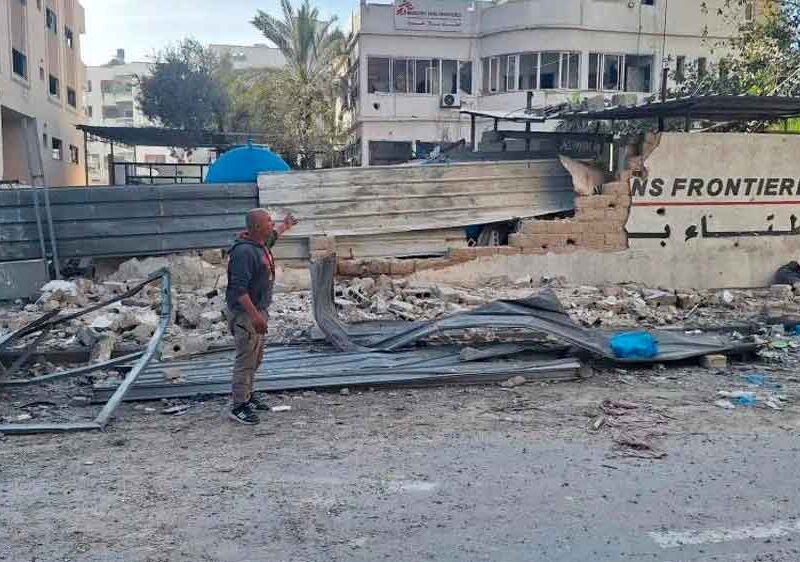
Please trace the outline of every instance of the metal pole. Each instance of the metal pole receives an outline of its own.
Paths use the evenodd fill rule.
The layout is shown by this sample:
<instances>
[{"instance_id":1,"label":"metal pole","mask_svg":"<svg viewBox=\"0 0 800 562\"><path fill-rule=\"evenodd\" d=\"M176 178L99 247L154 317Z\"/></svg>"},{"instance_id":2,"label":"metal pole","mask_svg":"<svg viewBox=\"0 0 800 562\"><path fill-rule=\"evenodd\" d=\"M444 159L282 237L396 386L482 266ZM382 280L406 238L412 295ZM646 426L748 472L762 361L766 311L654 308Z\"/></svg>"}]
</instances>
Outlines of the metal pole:
<instances>
[{"instance_id":1,"label":"metal pole","mask_svg":"<svg viewBox=\"0 0 800 562\"><path fill-rule=\"evenodd\" d=\"M660 93L661 102L664 103L667 97L667 93L668 67L662 68L661 85L661 95ZM659 131L664 131L665 127L664 118L659 116L658 123Z\"/></svg>"},{"instance_id":2,"label":"metal pole","mask_svg":"<svg viewBox=\"0 0 800 562\"><path fill-rule=\"evenodd\" d=\"M476 143L476 116L473 114L471 114L471 127L470 136L471 148L473 152L477 150Z\"/></svg>"},{"instance_id":3,"label":"metal pole","mask_svg":"<svg viewBox=\"0 0 800 562\"><path fill-rule=\"evenodd\" d=\"M83 133L84 141L84 162L85 180L85 184L88 188L89 184L89 177L88 154L88 134L84 129Z\"/></svg>"},{"instance_id":4,"label":"metal pole","mask_svg":"<svg viewBox=\"0 0 800 562\"><path fill-rule=\"evenodd\" d=\"M34 206L37 230L38 234L42 259L46 262L47 258L45 239L42 223L41 212L39 207L38 194L38 189L31 189Z\"/></svg>"},{"instance_id":5,"label":"metal pole","mask_svg":"<svg viewBox=\"0 0 800 562\"><path fill-rule=\"evenodd\" d=\"M53 262L56 279L61 279L59 260L59 255L57 247L57 241L54 228L51 208L49 194L49 188L45 186L42 188L44 193L45 211L51 243Z\"/></svg>"},{"instance_id":6,"label":"metal pole","mask_svg":"<svg viewBox=\"0 0 800 562\"><path fill-rule=\"evenodd\" d=\"M526 121L525 129L526 133L525 146L525 151L528 152L530 151L530 138L531 126L530 121ZM532 108L533 94L532 90L527 92L526 109L526 113L530 114Z\"/></svg>"},{"instance_id":7,"label":"metal pole","mask_svg":"<svg viewBox=\"0 0 800 562\"><path fill-rule=\"evenodd\" d=\"M116 185L115 180L115 172L114 149L114 145L113 140L110 144L110 151L109 174L109 185L113 186Z\"/></svg>"}]
</instances>

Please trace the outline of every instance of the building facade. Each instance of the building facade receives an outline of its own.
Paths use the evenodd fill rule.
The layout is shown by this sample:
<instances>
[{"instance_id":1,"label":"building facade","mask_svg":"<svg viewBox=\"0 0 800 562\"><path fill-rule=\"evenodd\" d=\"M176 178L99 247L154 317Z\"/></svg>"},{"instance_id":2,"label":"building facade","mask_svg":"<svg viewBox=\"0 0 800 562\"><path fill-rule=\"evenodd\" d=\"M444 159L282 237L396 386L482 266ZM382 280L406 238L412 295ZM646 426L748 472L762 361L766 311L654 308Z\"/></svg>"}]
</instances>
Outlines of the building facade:
<instances>
[{"instance_id":1,"label":"building facade","mask_svg":"<svg viewBox=\"0 0 800 562\"><path fill-rule=\"evenodd\" d=\"M461 0L396 0L394 4L369 4L363 1L352 17L348 67L341 72L348 77L342 99L343 120L351 131L353 163L364 165L396 162L439 143L470 139L470 117L459 113L463 108L487 111L513 112L526 108L527 92L533 92L534 108L594 96L628 92L642 99L660 90L662 60L679 74L690 64L708 65L715 50L733 31L732 23L716 13L725 0L709 0L705 11L697 0L508 0L502 3ZM740 6L741 17L754 17L753 5ZM478 121L478 134L492 126L491 121Z\"/></svg>"},{"instance_id":2,"label":"building facade","mask_svg":"<svg viewBox=\"0 0 800 562\"><path fill-rule=\"evenodd\" d=\"M36 161L34 150L41 151L44 182L50 186L83 185L85 180L83 136L75 129L75 125L85 122L81 106L85 70L80 55L81 35L85 33L85 17L83 8L77 0L4 0L0 5L0 182L28 184L32 183L30 160ZM38 170L38 165L34 164L33 170Z\"/></svg>"},{"instance_id":3,"label":"building facade","mask_svg":"<svg viewBox=\"0 0 800 562\"><path fill-rule=\"evenodd\" d=\"M105 65L88 67L84 103L89 123L96 126L133 127L156 126L142 112L136 100L139 94L139 79L150 74L151 62L127 62L124 49L117 49L116 55ZM196 164L207 164L213 156L212 150L198 149L187 155L183 150L164 147L132 147L114 145L114 162L136 162L144 164L135 168L137 173L148 175L153 168L156 174L192 172L188 170L174 169L169 166L154 169L152 165L185 162ZM229 56L235 70L279 68L286 62L279 50L262 45L245 46L212 44L208 47L220 57ZM107 143L92 140L88 145L89 185L107 185L110 179L111 146ZM115 173L115 182L124 181L120 173Z\"/></svg>"}]
</instances>

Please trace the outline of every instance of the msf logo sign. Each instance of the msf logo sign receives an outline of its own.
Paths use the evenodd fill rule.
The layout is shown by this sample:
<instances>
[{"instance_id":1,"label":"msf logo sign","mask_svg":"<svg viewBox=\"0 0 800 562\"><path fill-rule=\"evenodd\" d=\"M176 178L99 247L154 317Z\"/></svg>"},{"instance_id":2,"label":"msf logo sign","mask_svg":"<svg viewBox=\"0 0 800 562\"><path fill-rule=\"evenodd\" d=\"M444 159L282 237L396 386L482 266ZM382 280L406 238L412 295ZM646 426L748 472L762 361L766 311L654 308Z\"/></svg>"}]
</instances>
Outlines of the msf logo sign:
<instances>
[{"instance_id":1,"label":"msf logo sign","mask_svg":"<svg viewBox=\"0 0 800 562\"><path fill-rule=\"evenodd\" d=\"M401 16L405 16L410 14L414 9L414 3L410 0L403 0L396 5L396 15Z\"/></svg>"}]
</instances>

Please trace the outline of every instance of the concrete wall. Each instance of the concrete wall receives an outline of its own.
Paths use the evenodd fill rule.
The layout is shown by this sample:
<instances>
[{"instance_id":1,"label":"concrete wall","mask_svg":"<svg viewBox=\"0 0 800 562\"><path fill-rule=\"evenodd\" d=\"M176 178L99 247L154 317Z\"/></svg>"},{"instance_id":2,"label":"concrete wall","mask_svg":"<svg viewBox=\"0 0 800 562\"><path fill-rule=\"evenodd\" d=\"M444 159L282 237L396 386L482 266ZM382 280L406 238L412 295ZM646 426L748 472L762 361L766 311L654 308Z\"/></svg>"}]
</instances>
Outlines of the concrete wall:
<instances>
[{"instance_id":1,"label":"concrete wall","mask_svg":"<svg viewBox=\"0 0 800 562\"><path fill-rule=\"evenodd\" d=\"M36 120L42 151L46 181L50 186L82 185L84 159L82 137L74 128L74 124L85 122L80 105L82 97L84 69L80 56L81 34L85 32L84 13L82 6L74 0L54 0L42 3L42 9L38 10L36 1L26 2L23 19L11 21L10 2L0 3L0 106ZM27 58L27 78L20 77L12 71L11 39L13 26L24 26L24 34L13 33L25 37L25 54ZM58 35L49 41L50 32L44 26L44 6L50 6L58 15ZM0 129L4 154L18 149L6 145L17 142L15 130ZM60 98L48 94L48 78L50 74L60 77ZM51 143L54 136L63 142L62 160L55 160L52 156ZM74 40L72 47L67 46L64 35L65 22L73 26ZM71 107L67 102L67 85L76 89L76 108ZM70 161L69 145L77 147L79 151L79 161L76 165ZM8 175L9 164L0 165L4 179L19 179ZM44 146L43 135L47 135L47 146ZM16 163L9 168L16 174Z\"/></svg>"}]
</instances>

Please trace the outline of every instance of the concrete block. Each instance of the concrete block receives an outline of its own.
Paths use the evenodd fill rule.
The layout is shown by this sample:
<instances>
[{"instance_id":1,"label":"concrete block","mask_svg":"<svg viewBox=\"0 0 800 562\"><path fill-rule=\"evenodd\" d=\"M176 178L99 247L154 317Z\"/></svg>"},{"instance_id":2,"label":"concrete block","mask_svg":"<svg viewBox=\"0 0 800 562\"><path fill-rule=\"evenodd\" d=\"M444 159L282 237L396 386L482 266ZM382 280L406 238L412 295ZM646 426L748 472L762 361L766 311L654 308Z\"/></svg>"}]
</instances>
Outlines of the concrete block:
<instances>
[{"instance_id":1,"label":"concrete block","mask_svg":"<svg viewBox=\"0 0 800 562\"><path fill-rule=\"evenodd\" d=\"M602 195L613 195L617 196L619 195L630 196L630 188L627 182L618 181L604 184L602 190Z\"/></svg>"},{"instance_id":2,"label":"concrete block","mask_svg":"<svg viewBox=\"0 0 800 562\"><path fill-rule=\"evenodd\" d=\"M335 241L335 237L331 236L313 236L309 238L309 248L310 252L321 251L335 251L336 247Z\"/></svg>"},{"instance_id":3,"label":"concrete block","mask_svg":"<svg viewBox=\"0 0 800 562\"><path fill-rule=\"evenodd\" d=\"M447 258L454 263L464 263L473 260L477 257L477 253L474 247L470 247L468 248L454 248L449 250L447 254Z\"/></svg>"},{"instance_id":4,"label":"concrete block","mask_svg":"<svg viewBox=\"0 0 800 562\"><path fill-rule=\"evenodd\" d=\"M46 263L42 260L23 260L25 261L0 262L0 301L7 300L13 300L21 298L31 298L38 295L39 289L49 281Z\"/></svg>"},{"instance_id":5,"label":"concrete block","mask_svg":"<svg viewBox=\"0 0 800 562\"><path fill-rule=\"evenodd\" d=\"M496 255L503 255L507 256L516 255L520 254L520 248L511 246L500 246L496 248Z\"/></svg>"},{"instance_id":6,"label":"concrete block","mask_svg":"<svg viewBox=\"0 0 800 562\"><path fill-rule=\"evenodd\" d=\"M390 260L375 259L367 262L367 271L372 275L390 275Z\"/></svg>"},{"instance_id":7,"label":"concrete block","mask_svg":"<svg viewBox=\"0 0 800 562\"><path fill-rule=\"evenodd\" d=\"M620 229L627 222L629 214L629 210L626 208L619 207L617 208L609 208L605 209L604 214L604 220L611 223L617 224Z\"/></svg>"},{"instance_id":8,"label":"concrete block","mask_svg":"<svg viewBox=\"0 0 800 562\"><path fill-rule=\"evenodd\" d=\"M713 354L715 355L706 355L700 358L700 362L701 366L708 369L715 370L725 369L727 366L727 357L724 355Z\"/></svg>"},{"instance_id":9,"label":"concrete block","mask_svg":"<svg viewBox=\"0 0 800 562\"><path fill-rule=\"evenodd\" d=\"M534 245L534 238L530 234L522 233L513 233L509 235L509 245L515 247L528 247Z\"/></svg>"},{"instance_id":10,"label":"concrete block","mask_svg":"<svg viewBox=\"0 0 800 562\"><path fill-rule=\"evenodd\" d=\"M412 275L415 271L415 260L406 259L406 260L395 259L390 261L390 274L394 276L403 276Z\"/></svg>"},{"instance_id":11,"label":"concrete block","mask_svg":"<svg viewBox=\"0 0 800 562\"><path fill-rule=\"evenodd\" d=\"M337 264L337 275L344 277L360 277L368 275L368 271L366 265L362 262L351 260L339 260Z\"/></svg>"},{"instance_id":12,"label":"concrete block","mask_svg":"<svg viewBox=\"0 0 800 562\"><path fill-rule=\"evenodd\" d=\"M613 249L626 249L628 245L627 236L623 231L619 233L606 233L604 236L605 244Z\"/></svg>"},{"instance_id":13,"label":"concrete block","mask_svg":"<svg viewBox=\"0 0 800 562\"><path fill-rule=\"evenodd\" d=\"M791 285L783 285L778 284L770 286L770 291L769 295L771 299L787 300L791 300L793 297L793 290Z\"/></svg>"},{"instance_id":14,"label":"concrete block","mask_svg":"<svg viewBox=\"0 0 800 562\"><path fill-rule=\"evenodd\" d=\"M488 257L493 256L497 254L497 247L491 246L487 246L483 247L477 247L471 248L474 252L476 257Z\"/></svg>"}]
</instances>

